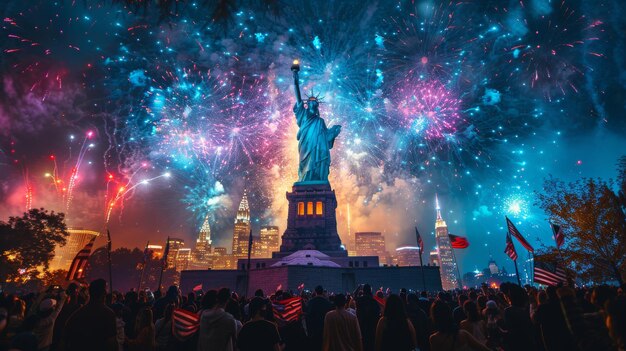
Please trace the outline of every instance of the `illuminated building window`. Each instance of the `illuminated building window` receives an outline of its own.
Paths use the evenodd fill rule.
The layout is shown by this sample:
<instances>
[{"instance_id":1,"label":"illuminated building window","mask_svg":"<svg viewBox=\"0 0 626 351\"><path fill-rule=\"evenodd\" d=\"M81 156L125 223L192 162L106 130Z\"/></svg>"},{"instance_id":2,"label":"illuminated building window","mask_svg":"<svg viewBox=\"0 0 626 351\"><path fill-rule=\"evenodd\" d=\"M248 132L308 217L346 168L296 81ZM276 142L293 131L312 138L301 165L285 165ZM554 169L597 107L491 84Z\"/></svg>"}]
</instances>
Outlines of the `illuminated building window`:
<instances>
[{"instance_id":1,"label":"illuminated building window","mask_svg":"<svg viewBox=\"0 0 626 351\"><path fill-rule=\"evenodd\" d=\"M317 202L316 203L316 214L319 215L323 215L323 203L319 201Z\"/></svg>"},{"instance_id":2,"label":"illuminated building window","mask_svg":"<svg viewBox=\"0 0 626 351\"><path fill-rule=\"evenodd\" d=\"M307 215L312 215L314 214L313 209L313 202L307 202Z\"/></svg>"},{"instance_id":3,"label":"illuminated building window","mask_svg":"<svg viewBox=\"0 0 626 351\"><path fill-rule=\"evenodd\" d=\"M305 214L304 207L304 202L298 202L298 214L299 216L303 216Z\"/></svg>"}]
</instances>

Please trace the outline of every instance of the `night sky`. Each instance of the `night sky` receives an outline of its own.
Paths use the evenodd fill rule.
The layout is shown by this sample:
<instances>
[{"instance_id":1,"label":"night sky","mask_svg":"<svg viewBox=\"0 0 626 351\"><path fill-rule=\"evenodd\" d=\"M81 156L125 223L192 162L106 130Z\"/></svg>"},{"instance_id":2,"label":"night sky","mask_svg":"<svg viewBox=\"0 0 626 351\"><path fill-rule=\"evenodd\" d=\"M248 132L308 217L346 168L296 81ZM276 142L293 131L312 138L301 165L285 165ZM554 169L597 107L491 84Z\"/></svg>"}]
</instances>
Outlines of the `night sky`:
<instances>
[{"instance_id":1,"label":"night sky","mask_svg":"<svg viewBox=\"0 0 626 351\"><path fill-rule=\"evenodd\" d=\"M537 207L535 194L549 175L567 180L589 177L615 178L615 161L626 152L626 8L622 0L574 1L567 0L455 1L184 1L160 7L150 0L145 7L126 6L124 1L6 1L0 3L3 21L0 33L0 219L19 214L31 206L66 212L68 225L100 230L110 227L114 247L162 243L169 234L192 243L204 217L210 215L214 241L229 248L235 211L245 188L249 194L255 232L263 224L278 225L283 231L286 223L286 192L297 178L297 147L291 60L302 61L301 82L305 95L318 94L324 98L320 110L328 125L339 124L344 127L333 148L330 181L338 196L338 229L343 239L349 230L385 232L389 250L416 243L413 227L417 225L428 248L434 247L435 193L451 233L469 237L470 249L456 252L463 272L485 267L489 256L512 271L512 263L504 254L506 214L534 246L553 245L546 215Z\"/></svg>"}]
</instances>

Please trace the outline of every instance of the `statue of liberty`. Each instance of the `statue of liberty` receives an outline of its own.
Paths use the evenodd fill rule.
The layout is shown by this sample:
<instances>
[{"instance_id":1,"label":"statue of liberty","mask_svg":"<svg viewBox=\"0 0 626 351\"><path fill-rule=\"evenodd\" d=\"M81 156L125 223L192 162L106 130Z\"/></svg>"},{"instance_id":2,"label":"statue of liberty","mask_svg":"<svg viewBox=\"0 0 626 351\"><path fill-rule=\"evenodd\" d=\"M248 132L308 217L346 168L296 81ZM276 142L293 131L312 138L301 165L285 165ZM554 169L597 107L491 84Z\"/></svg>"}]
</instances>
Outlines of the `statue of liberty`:
<instances>
[{"instance_id":1,"label":"statue of liberty","mask_svg":"<svg viewBox=\"0 0 626 351\"><path fill-rule=\"evenodd\" d=\"M291 68L293 74L295 87L296 101L293 109L299 129L297 134L299 157L298 182L311 182L315 181L328 182L329 169L331 160L330 155L330 150L333 147L335 139L341 131L341 126L337 125L327 128L325 121L320 117L319 108L320 101L317 96L309 96L306 102L302 102L299 86L299 63L296 59Z\"/></svg>"}]
</instances>

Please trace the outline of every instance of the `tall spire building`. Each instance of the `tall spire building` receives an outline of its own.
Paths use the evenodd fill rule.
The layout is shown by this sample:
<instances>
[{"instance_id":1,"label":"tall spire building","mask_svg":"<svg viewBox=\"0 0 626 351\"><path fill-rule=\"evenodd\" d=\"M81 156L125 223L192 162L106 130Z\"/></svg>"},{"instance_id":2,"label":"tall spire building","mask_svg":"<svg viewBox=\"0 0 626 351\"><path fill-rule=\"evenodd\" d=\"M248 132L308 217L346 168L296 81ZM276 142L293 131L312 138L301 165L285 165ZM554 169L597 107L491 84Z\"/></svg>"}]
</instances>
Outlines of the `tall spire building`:
<instances>
[{"instance_id":1,"label":"tall spire building","mask_svg":"<svg viewBox=\"0 0 626 351\"><path fill-rule=\"evenodd\" d=\"M237 212L234 227L232 249L233 256L244 257L248 256L248 242L251 228L249 207L246 190L244 193Z\"/></svg>"},{"instance_id":2,"label":"tall spire building","mask_svg":"<svg viewBox=\"0 0 626 351\"><path fill-rule=\"evenodd\" d=\"M438 255L442 288L445 290L451 290L458 287L457 268L457 264L449 238L447 224L442 218L441 211L437 195L436 196L436 205L437 217L435 226L436 240L438 251Z\"/></svg>"},{"instance_id":3,"label":"tall spire building","mask_svg":"<svg viewBox=\"0 0 626 351\"><path fill-rule=\"evenodd\" d=\"M211 246L212 242L211 237L211 233L209 221L209 217L207 214L200 229L198 237L196 241L195 246L191 254L191 262L194 268L199 269L205 269L210 268L212 264L211 259L212 253Z\"/></svg>"}]
</instances>

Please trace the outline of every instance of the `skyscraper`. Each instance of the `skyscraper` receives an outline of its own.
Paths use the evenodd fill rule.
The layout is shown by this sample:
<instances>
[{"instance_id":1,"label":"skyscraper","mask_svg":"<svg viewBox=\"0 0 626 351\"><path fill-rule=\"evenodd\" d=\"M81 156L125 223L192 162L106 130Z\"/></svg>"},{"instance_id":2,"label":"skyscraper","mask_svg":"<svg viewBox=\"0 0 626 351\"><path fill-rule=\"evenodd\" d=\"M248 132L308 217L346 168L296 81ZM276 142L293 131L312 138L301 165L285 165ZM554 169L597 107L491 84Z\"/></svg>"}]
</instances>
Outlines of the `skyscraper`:
<instances>
[{"instance_id":1,"label":"skyscraper","mask_svg":"<svg viewBox=\"0 0 626 351\"><path fill-rule=\"evenodd\" d=\"M261 257L272 257L272 252L276 252L279 251L280 244L279 239L279 228L276 226L261 226L260 233L260 238L261 252L257 253Z\"/></svg>"},{"instance_id":2,"label":"skyscraper","mask_svg":"<svg viewBox=\"0 0 626 351\"><path fill-rule=\"evenodd\" d=\"M440 271L442 286L443 290L451 290L458 287L457 265L451 244L448 234L447 224L443 219L441 215L441 209L438 202L438 198L436 195L436 205L437 217L435 226L436 238L438 249Z\"/></svg>"},{"instance_id":3,"label":"skyscraper","mask_svg":"<svg viewBox=\"0 0 626 351\"><path fill-rule=\"evenodd\" d=\"M176 271L180 271L188 269L188 267L190 262L191 254L191 249L189 248L180 248L177 250L176 257Z\"/></svg>"},{"instance_id":4,"label":"skyscraper","mask_svg":"<svg viewBox=\"0 0 626 351\"><path fill-rule=\"evenodd\" d=\"M200 229L198 237L196 241L195 246L191 254L191 264L194 269L205 269L210 268L212 259L211 244L212 243L211 236L211 232L209 222L209 216L207 215Z\"/></svg>"},{"instance_id":5,"label":"skyscraper","mask_svg":"<svg viewBox=\"0 0 626 351\"><path fill-rule=\"evenodd\" d=\"M407 246L403 247L396 248L395 252L394 263L401 267L410 266L420 266L419 251L419 247L415 246Z\"/></svg>"},{"instance_id":6,"label":"skyscraper","mask_svg":"<svg viewBox=\"0 0 626 351\"><path fill-rule=\"evenodd\" d=\"M184 247L184 240L176 238L169 238L169 249L167 259L167 268L173 268L177 269L177 262L178 250Z\"/></svg>"},{"instance_id":7,"label":"skyscraper","mask_svg":"<svg viewBox=\"0 0 626 351\"><path fill-rule=\"evenodd\" d=\"M248 243L250 232L250 213L246 190L244 193L238 209L234 225L232 248L232 254L236 257L246 257L248 253Z\"/></svg>"},{"instance_id":8,"label":"skyscraper","mask_svg":"<svg viewBox=\"0 0 626 351\"><path fill-rule=\"evenodd\" d=\"M356 252L358 256L378 256L381 263L387 262L387 252L385 247L385 243L384 236L379 232L356 232L355 235L356 248Z\"/></svg>"},{"instance_id":9,"label":"skyscraper","mask_svg":"<svg viewBox=\"0 0 626 351\"><path fill-rule=\"evenodd\" d=\"M66 239L66 244L62 246L57 245L54 250L54 258L50 261L48 270L51 271L61 269L68 270L73 260L80 250L95 236L99 236L99 232L77 228L75 229L68 229L69 236Z\"/></svg>"}]
</instances>

